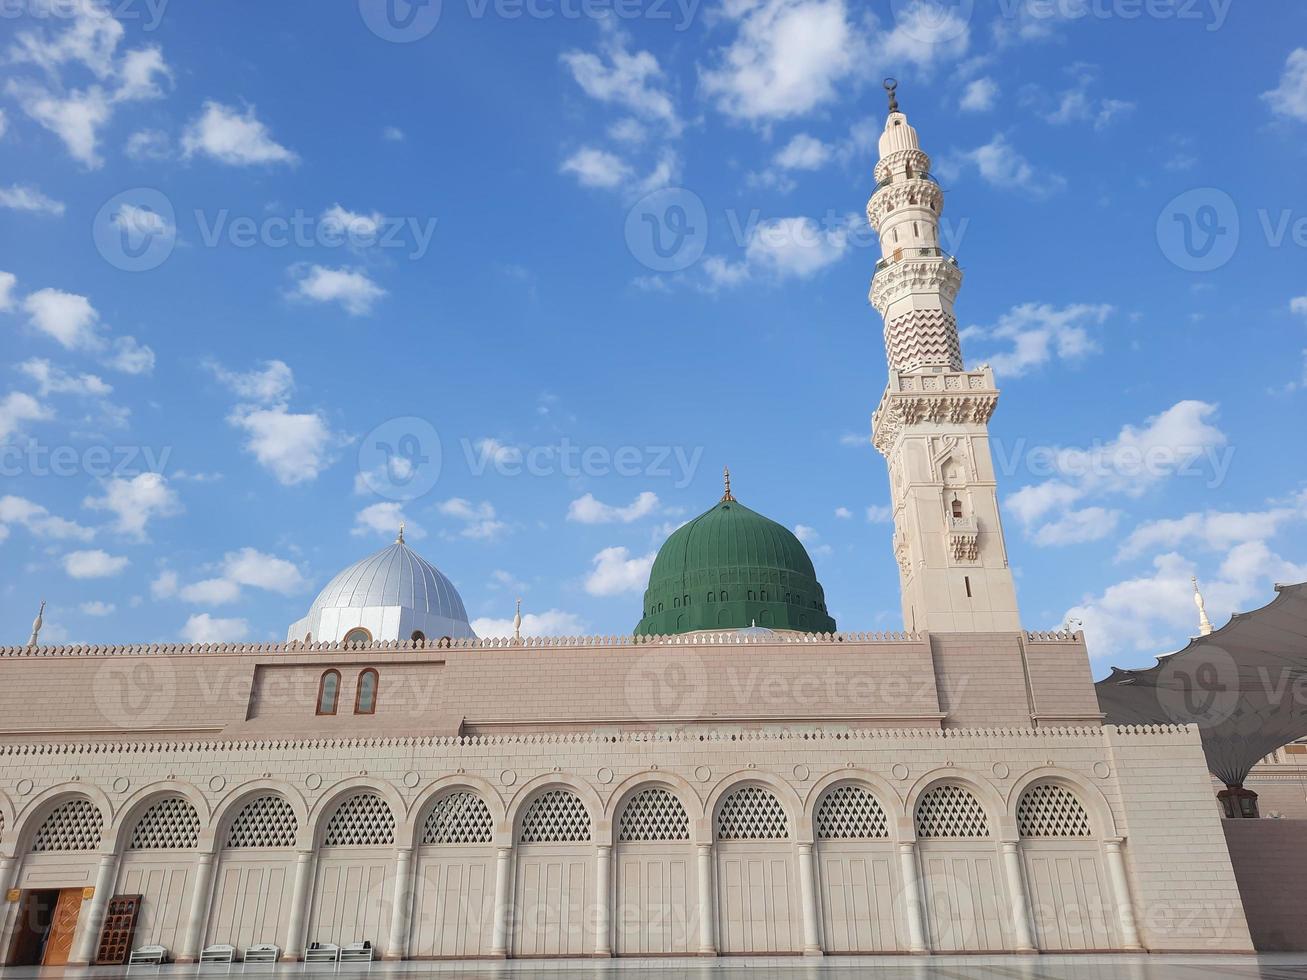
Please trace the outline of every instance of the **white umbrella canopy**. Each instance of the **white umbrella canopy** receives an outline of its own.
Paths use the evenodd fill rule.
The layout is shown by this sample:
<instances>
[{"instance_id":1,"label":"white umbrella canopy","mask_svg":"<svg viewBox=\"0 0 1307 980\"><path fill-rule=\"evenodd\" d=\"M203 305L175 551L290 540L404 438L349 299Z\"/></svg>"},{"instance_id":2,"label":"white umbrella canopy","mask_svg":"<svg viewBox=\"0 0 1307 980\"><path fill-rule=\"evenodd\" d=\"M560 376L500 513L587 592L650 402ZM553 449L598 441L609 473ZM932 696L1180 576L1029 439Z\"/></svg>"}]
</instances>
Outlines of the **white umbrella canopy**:
<instances>
[{"instance_id":1,"label":"white umbrella canopy","mask_svg":"<svg viewBox=\"0 0 1307 980\"><path fill-rule=\"evenodd\" d=\"M1260 609L1234 615L1224 627L1191 641L1182 651L1159 657L1156 666L1139 670L1112 669L1111 675L1096 684L1099 703L1109 724L1197 724L1210 771L1229 786L1238 788L1257 761L1290 741L1307 736L1307 583L1292 585L1276 585L1276 599Z\"/></svg>"}]
</instances>

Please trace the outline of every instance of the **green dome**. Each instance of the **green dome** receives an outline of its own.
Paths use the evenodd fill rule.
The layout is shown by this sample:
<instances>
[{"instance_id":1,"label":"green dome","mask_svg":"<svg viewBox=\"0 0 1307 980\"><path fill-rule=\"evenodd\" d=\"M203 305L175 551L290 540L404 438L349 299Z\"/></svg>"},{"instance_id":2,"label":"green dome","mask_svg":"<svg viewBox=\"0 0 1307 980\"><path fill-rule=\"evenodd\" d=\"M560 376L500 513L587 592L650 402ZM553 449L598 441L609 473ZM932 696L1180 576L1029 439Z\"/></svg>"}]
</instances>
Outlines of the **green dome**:
<instances>
[{"instance_id":1,"label":"green dome","mask_svg":"<svg viewBox=\"0 0 1307 980\"><path fill-rule=\"evenodd\" d=\"M652 567L644 601L644 615L634 631L636 635L670 635L700 630L741 629L755 624L766 628L807 632L834 632L837 626L826 610L824 593L806 550L792 531L738 503L728 492L726 497L711 509L675 531L661 547Z\"/></svg>"}]
</instances>

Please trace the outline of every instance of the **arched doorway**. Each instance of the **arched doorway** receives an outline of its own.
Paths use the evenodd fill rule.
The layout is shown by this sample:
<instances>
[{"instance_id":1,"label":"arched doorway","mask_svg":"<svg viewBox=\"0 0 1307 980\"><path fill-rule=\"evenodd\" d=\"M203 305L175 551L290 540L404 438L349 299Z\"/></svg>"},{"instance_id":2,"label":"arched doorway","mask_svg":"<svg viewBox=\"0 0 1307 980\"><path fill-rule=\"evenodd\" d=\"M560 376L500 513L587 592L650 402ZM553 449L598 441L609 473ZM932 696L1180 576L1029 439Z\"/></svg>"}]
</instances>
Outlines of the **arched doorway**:
<instances>
[{"instance_id":1,"label":"arched doorway","mask_svg":"<svg viewBox=\"0 0 1307 980\"><path fill-rule=\"evenodd\" d=\"M814 821L825 951L830 953L889 952L908 948L895 846L890 836L889 820L878 799L864 786L846 782L830 787L817 804Z\"/></svg>"},{"instance_id":2,"label":"arched doorway","mask_svg":"<svg viewBox=\"0 0 1307 980\"><path fill-rule=\"evenodd\" d=\"M718 949L724 954L797 952L801 947L801 925L793 843L788 817L780 800L766 787L750 784L731 791L718 805L715 821L718 904Z\"/></svg>"},{"instance_id":3,"label":"arched doorway","mask_svg":"<svg viewBox=\"0 0 1307 980\"><path fill-rule=\"evenodd\" d=\"M679 798L661 785L639 789L624 802L616 827L615 952L620 955L688 954L697 949L697 923L696 851L691 839L689 818Z\"/></svg>"},{"instance_id":4,"label":"arched doorway","mask_svg":"<svg viewBox=\"0 0 1307 980\"><path fill-rule=\"evenodd\" d=\"M199 845L201 818L194 805L181 795L168 795L157 799L144 810L126 835L115 894L142 895L134 940L135 945L158 944L170 950L179 950L186 933L196 866L195 853Z\"/></svg>"},{"instance_id":5,"label":"arched doorway","mask_svg":"<svg viewBox=\"0 0 1307 980\"><path fill-rule=\"evenodd\" d=\"M1047 951L1102 950L1121 948L1116 933L1101 849L1083 804L1072 790L1054 781L1041 781L1025 789L1018 803L1017 816L1023 861L1038 949Z\"/></svg>"},{"instance_id":6,"label":"arched doorway","mask_svg":"<svg viewBox=\"0 0 1307 980\"><path fill-rule=\"evenodd\" d=\"M344 798L334 809L319 832L315 886L309 916L305 943L322 942L343 946L358 942L371 942L379 953L388 952L393 884L395 817L388 803L375 792L363 790Z\"/></svg>"},{"instance_id":7,"label":"arched doorway","mask_svg":"<svg viewBox=\"0 0 1307 980\"><path fill-rule=\"evenodd\" d=\"M496 849L492 844L494 820L484 800L471 790L457 789L440 796L430 803L418 826L420 830L414 892L414 917L409 954L416 958L457 958L490 955L493 940Z\"/></svg>"},{"instance_id":8,"label":"arched doorway","mask_svg":"<svg viewBox=\"0 0 1307 980\"><path fill-rule=\"evenodd\" d=\"M232 820L221 839L221 851L210 915L206 944L229 944L240 950L256 944L284 945L291 912L299 821L292 807L282 796L269 792L248 800Z\"/></svg>"},{"instance_id":9,"label":"arched doorway","mask_svg":"<svg viewBox=\"0 0 1307 980\"><path fill-rule=\"evenodd\" d=\"M554 787L533 798L518 821L516 836L516 879L513 908L514 955L521 957L567 956L588 955L594 951L594 853L590 815L582 799L569 789Z\"/></svg>"}]
</instances>

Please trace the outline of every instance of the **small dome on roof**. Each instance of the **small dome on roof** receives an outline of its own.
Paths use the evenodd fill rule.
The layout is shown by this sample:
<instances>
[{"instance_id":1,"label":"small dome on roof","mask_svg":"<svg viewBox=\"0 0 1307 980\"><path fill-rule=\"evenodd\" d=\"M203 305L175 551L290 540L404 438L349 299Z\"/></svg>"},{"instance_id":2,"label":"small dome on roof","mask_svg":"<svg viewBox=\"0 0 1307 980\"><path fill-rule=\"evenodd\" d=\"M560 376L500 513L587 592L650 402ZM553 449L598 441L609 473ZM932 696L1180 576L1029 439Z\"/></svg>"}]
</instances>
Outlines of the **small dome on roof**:
<instances>
[{"instance_id":1,"label":"small dome on roof","mask_svg":"<svg viewBox=\"0 0 1307 980\"><path fill-rule=\"evenodd\" d=\"M305 618L291 626L287 640L341 641L348 637L354 640L403 640L474 636L460 595L446 576L406 545L401 535L396 542L340 571L319 593Z\"/></svg>"}]
</instances>

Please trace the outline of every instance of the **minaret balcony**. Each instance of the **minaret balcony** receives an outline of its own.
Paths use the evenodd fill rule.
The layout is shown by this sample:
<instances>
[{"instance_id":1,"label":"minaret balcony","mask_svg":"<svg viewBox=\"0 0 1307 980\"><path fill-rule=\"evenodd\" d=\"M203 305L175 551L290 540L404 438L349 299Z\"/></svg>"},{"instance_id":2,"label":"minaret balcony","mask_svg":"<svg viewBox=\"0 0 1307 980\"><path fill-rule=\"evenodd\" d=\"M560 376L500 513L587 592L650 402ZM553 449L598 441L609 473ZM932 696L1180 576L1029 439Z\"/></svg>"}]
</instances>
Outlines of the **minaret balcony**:
<instances>
[{"instance_id":1,"label":"minaret balcony","mask_svg":"<svg viewBox=\"0 0 1307 980\"><path fill-rule=\"evenodd\" d=\"M955 267L960 267L956 257L936 246L928 246L924 247L909 247L896 249L889 255L884 257L877 262L875 267L876 273L880 271L905 260L923 258L942 258Z\"/></svg>"}]
</instances>

